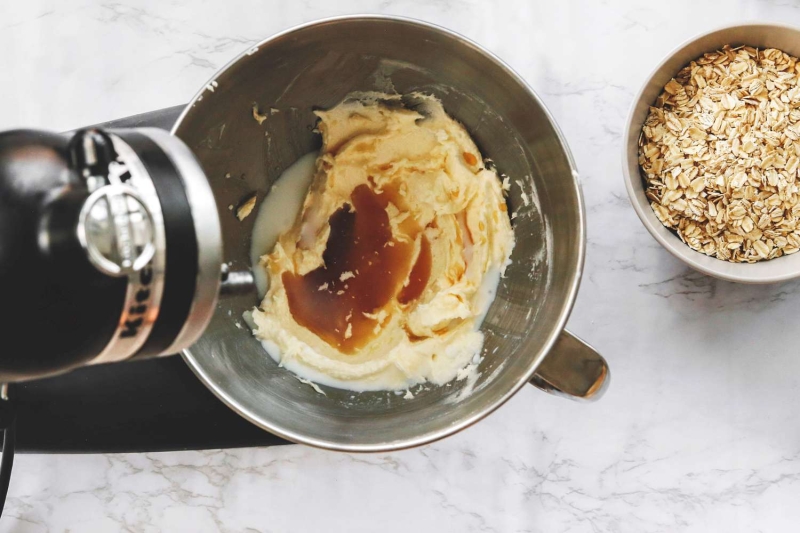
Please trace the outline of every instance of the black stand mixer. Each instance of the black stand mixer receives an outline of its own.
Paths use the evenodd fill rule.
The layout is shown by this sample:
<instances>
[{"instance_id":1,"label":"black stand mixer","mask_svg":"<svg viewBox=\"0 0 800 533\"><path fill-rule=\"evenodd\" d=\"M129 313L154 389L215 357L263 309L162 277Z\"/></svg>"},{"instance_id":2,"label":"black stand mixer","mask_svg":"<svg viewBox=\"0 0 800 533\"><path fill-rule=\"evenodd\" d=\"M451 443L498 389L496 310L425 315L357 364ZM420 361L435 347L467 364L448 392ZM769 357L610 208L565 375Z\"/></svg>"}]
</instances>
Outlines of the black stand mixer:
<instances>
[{"instance_id":1,"label":"black stand mixer","mask_svg":"<svg viewBox=\"0 0 800 533\"><path fill-rule=\"evenodd\" d=\"M482 419L528 383L552 393L588 401L599 399L609 382L609 368L598 352L564 328L579 286L585 249L585 214L576 169L562 135L535 93L503 63L477 45L444 29L406 19L377 16L353 16L318 21L275 36L246 51L216 75L187 106L169 133L152 129L89 129L65 136L31 131L0 133L0 293L8 303L2 328L4 344L0 362L0 385L27 380L97 363L140 359L183 351L187 366L218 399L249 422L287 440L339 451L392 451L441 439ZM429 89L477 141L520 184L507 192L507 212L516 213L514 261L499 286L484 326L486 358L477 382L463 379L415 393L413 408L392 391L369 391L355 395L335 387L325 396L281 368L238 320L258 302L251 272L254 219L217 213L255 195L265 199L279 175L301 156L319 148L314 109L335 106L354 91L383 90L391 66L391 89L401 95ZM0 425L6 440L0 465L0 499L5 497L13 447L15 388L22 414L26 383L0 389ZM223 239L226 263L243 266L243 272L229 272L223 262ZM217 303L218 296L228 291L240 296ZM154 397L147 381L137 394ZM167 421L171 410L166 400L159 408ZM68 423L77 418L70 411L60 411ZM540 202L531 202L527 191L536 191ZM156 358L140 365L170 361Z\"/></svg>"},{"instance_id":2,"label":"black stand mixer","mask_svg":"<svg viewBox=\"0 0 800 533\"><path fill-rule=\"evenodd\" d=\"M178 353L198 339L211 318L220 292L251 290L253 282L250 272L230 272L222 262L222 243L216 203L206 177L189 149L177 138L161 130L146 128L125 130L89 129L66 135L27 130L0 133L0 293L6 306L1 330L5 346L0 361L0 383L7 384L57 374L85 365L136 359ZM3 385L0 407L0 425L5 432L2 462L0 466L0 506L5 499L13 454L14 416L7 394L7 385Z\"/></svg>"}]
</instances>

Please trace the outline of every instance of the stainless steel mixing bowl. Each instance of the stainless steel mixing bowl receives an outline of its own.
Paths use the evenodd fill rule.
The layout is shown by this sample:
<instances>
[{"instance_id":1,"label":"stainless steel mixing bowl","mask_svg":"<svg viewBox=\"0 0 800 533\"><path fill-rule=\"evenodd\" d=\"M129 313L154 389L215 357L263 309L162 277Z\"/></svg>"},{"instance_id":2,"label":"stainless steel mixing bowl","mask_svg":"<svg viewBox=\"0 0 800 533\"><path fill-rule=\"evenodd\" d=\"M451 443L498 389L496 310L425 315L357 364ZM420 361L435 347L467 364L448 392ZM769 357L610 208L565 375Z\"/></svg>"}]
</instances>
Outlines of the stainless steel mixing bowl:
<instances>
[{"instance_id":1,"label":"stainless steel mixing bowl","mask_svg":"<svg viewBox=\"0 0 800 533\"><path fill-rule=\"evenodd\" d=\"M440 387L427 386L410 401L393 392L356 393L324 387L324 396L276 365L241 320L242 313L258 303L256 293L223 301L203 338L184 354L186 361L208 387L228 405L254 423L290 440L331 449L354 451L390 450L417 445L452 434L486 416L530 380L544 389L589 399L599 397L609 379L605 361L592 349L563 330L577 291L585 253L584 210L574 162L553 120L532 90L501 61L465 38L438 27L405 19L371 16L324 19L272 37L231 62L189 105L173 131L195 151L211 182L221 214L226 258L234 268L248 268L253 215L240 223L229 209L255 190L262 200L273 182L292 162L320 145L312 109L332 107L352 91L426 92L440 97L448 113L466 126L484 155L495 161L499 171L511 177L510 211L518 213L513 222L516 240L511 264L483 325L486 341L479 379L472 387L464 380ZM253 117L253 106L269 117L261 125Z\"/></svg>"}]
</instances>

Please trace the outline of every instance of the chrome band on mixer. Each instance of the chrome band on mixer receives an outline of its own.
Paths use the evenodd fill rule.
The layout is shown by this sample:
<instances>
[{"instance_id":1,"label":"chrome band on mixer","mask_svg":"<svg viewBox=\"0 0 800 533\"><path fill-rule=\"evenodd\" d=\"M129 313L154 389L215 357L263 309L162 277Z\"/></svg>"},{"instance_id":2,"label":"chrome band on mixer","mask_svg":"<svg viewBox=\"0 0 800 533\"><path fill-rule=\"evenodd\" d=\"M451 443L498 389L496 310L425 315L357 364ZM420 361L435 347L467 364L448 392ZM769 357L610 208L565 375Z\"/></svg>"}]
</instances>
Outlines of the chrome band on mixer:
<instances>
[{"instance_id":1,"label":"chrome band on mixer","mask_svg":"<svg viewBox=\"0 0 800 533\"><path fill-rule=\"evenodd\" d=\"M151 229L152 258L143 265L135 265L128 274L128 283L124 302L116 331L102 352L92 360L90 364L113 362L130 358L140 350L147 340L158 317L164 288L166 253L166 241L162 209L152 178L133 149L116 135L109 134L118 159L109 165L109 185L98 189L93 194L101 192L103 188L111 186L128 188L136 194L149 213ZM79 222L79 238L87 232ZM87 200L87 207L92 205Z\"/></svg>"},{"instance_id":2,"label":"chrome band on mixer","mask_svg":"<svg viewBox=\"0 0 800 533\"><path fill-rule=\"evenodd\" d=\"M134 150L149 175L157 177L153 182L162 210L166 244L164 290L158 318L149 337L135 357L145 357L175 353L185 348L198 338L212 316L219 290L221 269L221 235L214 197L202 170L188 149L177 139L162 131L153 129L119 130L114 132Z\"/></svg>"},{"instance_id":3,"label":"chrome band on mixer","mask_svg":"<svg viewBox=\"0 0 800 533\"><path fill-rule=\"evenodd\" d=\"M102 253L92 262L100 270L109 275L128 274L128 283L124 303L115 333L101 354L92 363L112 362L131 358L163 355L177 352L194 342L202 332L213 314L220 283L221 259L221 236L214 197L202 171L189 150L179 141L165 132L153 129L118 130L107 133L113 142L117 160L109 164L108 184L97 189L96 194L111 187L124 188L117 190L117 194L127 193L128 206L140 201L150 220L152 247L152 258L143 267L130 260L122 272L115 272L113 264L104 269ZM112 212L113 230L136 234L123 216L121 228ZM91 260L91 248L84 246ZM85 229L79 228L79 233L86 234Z\"/></svg>"},{"instance_id":4,"label":"chrome band on mixer","mask_svg":"<svg viewBox=\"0 0 800 533\"><path fill-rule=\"evenodd\" d=\"M185 144L163 130L148 128L137 130L144 134L168 155L181 181L193 222L194 236L198 244L197 261L196 283L187 319L165 353L175 353L184 349L195 342L200 336L211 319L215 308L219 292L222 266L222 236L214 194L202 169L192 153Z\"/></svg>"}]
</instances>

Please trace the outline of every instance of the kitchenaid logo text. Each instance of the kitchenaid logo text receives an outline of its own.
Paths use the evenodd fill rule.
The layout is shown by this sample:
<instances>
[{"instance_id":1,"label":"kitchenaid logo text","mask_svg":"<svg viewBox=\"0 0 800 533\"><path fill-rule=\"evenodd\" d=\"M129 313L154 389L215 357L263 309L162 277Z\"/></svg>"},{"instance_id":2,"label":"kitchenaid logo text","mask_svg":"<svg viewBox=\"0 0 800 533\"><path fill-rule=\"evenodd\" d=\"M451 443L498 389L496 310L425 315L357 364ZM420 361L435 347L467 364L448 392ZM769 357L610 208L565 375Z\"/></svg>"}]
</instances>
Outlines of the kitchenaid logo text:
<instances>
[{"instance_id":1,"label":"kitchenaid logo text","mask_svg":"<svg viewBox=\"0 0 800 533\"><path fill-rule=\"evenodd\" d=\"M147 312L151 294L150 286L153 279L153 271L151 266L147 264L139 273L139 280L140 288L136 292L134 296L135 302L128 310L128 316L123 325L123 330L120 335L121 338L126 338L135 337L144 323L144 319Z\"/></svg>"}]
</instances>

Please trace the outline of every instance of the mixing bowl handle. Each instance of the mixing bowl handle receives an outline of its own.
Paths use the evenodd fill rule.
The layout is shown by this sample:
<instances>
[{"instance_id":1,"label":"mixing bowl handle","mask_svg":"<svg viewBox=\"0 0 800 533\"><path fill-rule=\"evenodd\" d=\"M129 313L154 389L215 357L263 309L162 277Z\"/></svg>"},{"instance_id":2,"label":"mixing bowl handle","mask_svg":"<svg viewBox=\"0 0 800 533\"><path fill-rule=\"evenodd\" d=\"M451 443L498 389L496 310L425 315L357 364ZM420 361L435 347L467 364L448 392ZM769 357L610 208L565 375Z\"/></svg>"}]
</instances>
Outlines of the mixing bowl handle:
<instances>
[{"instance_id":1,"label":"mixing bowl handle","mask_svg":"<svg viewBox=\"0 0 800 533\"><path fill-rule=\"evenodd\" d=\"M609 368L603 357L593 348L588 344L565 329L555 344L537 370L530 383L543 391L579 401L594 401L600 398L607 388L610 378Z\"/></svg>"}]
</instances>

